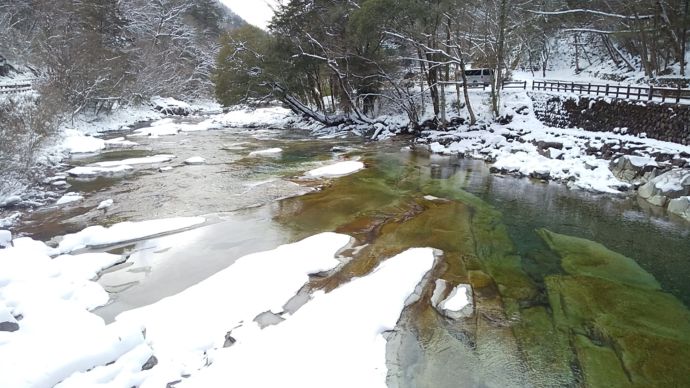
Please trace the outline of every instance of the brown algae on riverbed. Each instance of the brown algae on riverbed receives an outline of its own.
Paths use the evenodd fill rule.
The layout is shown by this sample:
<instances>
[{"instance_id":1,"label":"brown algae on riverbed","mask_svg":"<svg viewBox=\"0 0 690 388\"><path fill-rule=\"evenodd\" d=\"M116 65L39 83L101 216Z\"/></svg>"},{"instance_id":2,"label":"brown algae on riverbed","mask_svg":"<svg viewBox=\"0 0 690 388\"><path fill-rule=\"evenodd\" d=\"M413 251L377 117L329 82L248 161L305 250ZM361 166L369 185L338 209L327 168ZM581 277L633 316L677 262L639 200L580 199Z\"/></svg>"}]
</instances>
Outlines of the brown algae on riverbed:
<instances>
[{"instance_id":1,"label":"brown algae on riverbed","mask_svg":"<svg viewBox=\"0 0 690 388\"><path fill-rule=\"evenodd\" d=\"M355 277L365 276L383 260L412 247L432 247L443 251L422 290L420 299L404 310L396 332L389 339L389 383L394 386L454 387L461 378L470 385L500 386L513 385L555 386L663 386L690 382L690 370L677 362L690 357L690 317L685 306L673 297L660 291L658 282L632 260L590 241L559 235L544 230L538 231L554 253L543 259L551 267L538 278L528 275L502 221L500 213L476 197L461 190L455 179L434 179L429 168L400 163L394 158L367 162L368 170L332 182L321 191L282 202L276 219L300 237L319 231L331 230L352 235L357 241L351 260L334 273L312 279L311 288L329 291ZM474 292L474 315L455 321L438 314L429 302L437 277L453 285L472 284ZM560 273L551 273L554 266L561 267Z\"/></svg>"}]
</instances>

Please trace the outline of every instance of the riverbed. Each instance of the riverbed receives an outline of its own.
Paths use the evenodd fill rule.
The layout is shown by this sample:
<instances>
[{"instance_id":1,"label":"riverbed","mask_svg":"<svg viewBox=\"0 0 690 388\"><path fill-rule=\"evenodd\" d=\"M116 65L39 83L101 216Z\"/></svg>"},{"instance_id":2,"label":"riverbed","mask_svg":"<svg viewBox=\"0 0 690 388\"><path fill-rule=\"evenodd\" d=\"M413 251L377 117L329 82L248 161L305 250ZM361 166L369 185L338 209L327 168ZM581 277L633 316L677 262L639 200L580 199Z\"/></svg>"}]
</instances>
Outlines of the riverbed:
<instances>
[{"instance_id":1,"label":"riverbed","mask_svg":"<svg viewBox=\"0 0 690 388\"><path fill-rule=\"evenodd\" d=\"M102 273L98 282L110 293L111 302L95 312L109 322L119 313L150 304L177 293L232 265L238 258L332 230L355 238L351 246L340 254L349 258L337 271L312 277L304 290L329 292L368 274L387 259L417 246L437 249L435 265L420 285L420 299L405 308L387 344L388 385L402 387L515 386L666 386L690 384L688 366L683 364L690 350L690 228L687 223L655 213L630 198L569 189L563 184L491 174L486 163L407 148L408 138L369 143L356 136L315 140L307 131L258 128L227 128L159 137L132 137L139 145L133 149L115 150L72 159L73 166L137 157L167 154L176 156L172 161L140 168L124 176L86 180L69 178L70 189L85 194L85 200L69 206L43 209L26 219L19 232L45 240L92 225L177 216L207 216L204 226L171 235L105 248L110 252L126 255L127 261ZM430 301L438 278L453 286L467 284L473 289L472 313L454 320L438 312ZM303 172L341 160L361 160L367 168L354 174L332 179L308 179ZM207 162L191 166L182 162L197 155ZM114 206L97 211L97 204L112 198ZM249 155L253 152L278 148L280 152Z\"/></svg>"}]
</instances>

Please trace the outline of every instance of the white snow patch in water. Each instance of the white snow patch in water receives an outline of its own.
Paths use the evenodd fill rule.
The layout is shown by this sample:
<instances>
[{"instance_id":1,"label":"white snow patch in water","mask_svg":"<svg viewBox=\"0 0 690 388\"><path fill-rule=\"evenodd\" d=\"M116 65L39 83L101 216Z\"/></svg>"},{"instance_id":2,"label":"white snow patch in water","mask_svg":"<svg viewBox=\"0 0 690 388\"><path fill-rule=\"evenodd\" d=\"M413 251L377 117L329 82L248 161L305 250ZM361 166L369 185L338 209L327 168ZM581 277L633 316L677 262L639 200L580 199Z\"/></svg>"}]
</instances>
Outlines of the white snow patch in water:
<instances>
[{"instance_id":1,"label":"white snow patch in water","mask_svg":"<svg viewBox=\"0 0 690 388\"><path fill-rule=\"evenodd\" d=\"M110 140L105 140L105 147L109 149L118 149L131 148L135 147L139 145L138 143L127 140L123 137L118 137L120 138L108 139Z\"/></svg>"},{"instance_id":2,"label":"white snow patch in water","mask_svg":"<svg viewBox=\"0 0 690 388\"><path fill-rule=\"evenodd\" d=\"M68 192L59 199L57 200L56 205L61 205L70 203L80 201L84 199L84 197L78 193L72 192Z\"/></svg>"},{"instance_id":3,"label":"white snow patch in water","mask_svg":"<svg viewBox=\"0 0 690 388\"><path fill-rule=\"evenodd\" d=\"M133 167L126 165L117 165L112 167L91 167L87 166L77 167L71 169L66 172L70 175L79 178L94 178L100 176L114 176L123 175L133 170Z\"/></svg>"},{"instance_id":4,"label":"white snow patch in water","mask_svg":"<svg viewBox=\"0 0 690 388\"><path fill-rule=\"evenodd\" d=\"M203 217L179 217L177 218L172 218L134 222L124 222L113 225L107 228L99 225L89 227L77 233L65 235L53 252L55 254L65 253L88 247L106 246L145 238L165 233L169 233L199 225L207 220Z\"/></svg>"},{"instance_id":5,"label":"white snow patch in water","mask_svg":"<svg viewBox=\"0 0 690 388\"><path fill-rule=\"evenodd\" d=\"M107 209L108 208L112 206L114 202L113 199L108 199L99 203L97 210Z\"/></svg>"},{"instance_id":6,"label":"white snow patch in water","mask_svg":"<svg viewBox=\"0 0 690 388\"><path fill-rule=\"evenodd\" d=\"M196 157L192 157L185 160L184 163L188 165L196 165L205 164L206 162L207 161L203 158L199 156L194 156Z\"/></svg>"},{"instance_id":7,"label":"white snow patch in water","mask_svg":"<svg viewBox=\"0 0 690 388\"><path fill-rule=\"evenodd\" d=\"M156 155L138 158L134 158L116 161L108 161L95 163L90 166L103 167L115 167L125 165L151 164L155 164L162 163L170 161L176 157L174 155L164 154L159 154L161 155Z\"/></svg>"},{"instance_id":8,"label":"white snow patch in water","mask_svg":"<svg viewBox=\"0 0 690 388\"><path fill-rule=\"evenodd\" d=\"M250 157L261 156L271 156L276 155L282 153L283 150L280 148L271 148L269 149L259 150L248 153Z\"/></svg>"},{"instance_id":9,"label":"white snow patch in water","mask_svg":"<svg viewBox=\"0 0 690 388\"><path fill-rule=\"evenodd\" d=\"M305 176L313 178L326 177L338 177L348 175L364 169L365 165L359 161L343 161L330 165L322 167L306 172Z\"/></svg>"}]
</instances>

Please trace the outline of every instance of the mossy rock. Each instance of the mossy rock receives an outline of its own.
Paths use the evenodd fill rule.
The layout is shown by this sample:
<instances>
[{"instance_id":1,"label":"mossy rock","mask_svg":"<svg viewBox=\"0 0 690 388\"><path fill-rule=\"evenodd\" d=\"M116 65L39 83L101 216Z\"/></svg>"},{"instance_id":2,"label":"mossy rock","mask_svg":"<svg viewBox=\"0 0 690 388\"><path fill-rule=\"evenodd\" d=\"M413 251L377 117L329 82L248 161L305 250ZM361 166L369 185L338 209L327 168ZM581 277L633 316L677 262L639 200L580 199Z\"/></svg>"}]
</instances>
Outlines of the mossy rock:
<instances>
[{"instance_id":1,"label":"mossy rock","mask_svg":"<svg viewBox=\"0 0 690 388\"><path fill-rule=\"evenodd\" d=\"M601 244L584 239L554 233L545 229L541 229L537 232L554 252L559 254L562 258L561 265L566 272L570 274L596 277L640 288L659 290L660 286L654 277L643 269L633 260L618 253L611 251Z\"/></svg>"},{"instance_id":2,"label":"mossy rock","mask_svg":"<svg viewBox=\"0 0 690 388\"><path fill-rule=\"evenodd\" d=\"M563 332L585 336L616 350L629 377L631 384L639 386L690 386L690 365L683 360L690 360L690 313L680 301L671 295L660 291L638 288L595 277L579 276L553 276L545 278L556 327ZM579 362L586 363L587 359Z\"/></svg>"},{"instance_id":3,"label":"mossy rock","mask_svg":"<svg viewBox=\"0 0 690 388\"><path fill-rule=\"evenodd\" d=\"M521 320L513 328L524 358L529 366L528 373L534 375L532 380L541 382L551 386L568 386L574 379L571 366L575 358L569 344L569 337L555 329L551 316L543 305L520 310Z\"/></svg>"},{"instance_id":4,"label":"mossy rock","mask_svg":"<svg viewBox=\"0 0 690 388\"><path fill-rule=\"evenodd\" d=\"M600 386L604 386L614 388L622 388L631 386L632 384L625 372L621 361L614 350L609 347L594 344L590 339L582 335L575 335L574 345L576 350L585 385L593 387Z\"/></svg>"}]
</instances>

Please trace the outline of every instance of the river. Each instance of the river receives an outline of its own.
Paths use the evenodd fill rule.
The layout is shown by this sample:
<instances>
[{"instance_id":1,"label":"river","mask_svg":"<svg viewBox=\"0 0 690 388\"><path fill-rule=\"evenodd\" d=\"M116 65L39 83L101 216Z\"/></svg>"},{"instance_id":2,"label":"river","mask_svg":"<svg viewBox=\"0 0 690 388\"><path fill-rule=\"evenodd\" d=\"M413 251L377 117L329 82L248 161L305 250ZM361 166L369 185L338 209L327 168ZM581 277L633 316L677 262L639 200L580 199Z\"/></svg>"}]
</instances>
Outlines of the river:
<instances>
[{"instance_id":1,"label":"river","mask_svg":"<svg viewBox=\"0 0 690 388\"><path fill-rule=\"evenodd\" d=\"M86 181L70 180L71 189L88 194L86 200L68 208L46 208L28 217L19 231L44 240L94 224L189 215L206 215L209 221L200 228L109 249L129 256L126 263L107 270L98 280L111 294L111 304L95 311L109 322L120 312L151 303L179 292L230 265L239 257L326 231L345 233L357 239L354 247L343 253L353 258L336 273L313 278L307 289L333 290L354 277L364 276L383 260L412 247L431 247L439 250L436 264L424 283L422 299L404 309L396 330L388 339L388 386L411 387L512 386L666 386L690 384L690 371L683 361L690 356L690 236L690 225L639 205L634 199L567 189L564 184L496 175L482 162L403 149L409 139L400 138L383 142L365 142L361 138L313 139L307 131L239 128L226 129L157 138L132 138L141 145L133 150L116 150L72 160L74 165L158 154L177 155L170 171L142 168L124 177ZM474 313L457 320L439 314L429 303L435 279L472 286ZM358 158L368 166L356 174L324 182L300 179L303 172L341 157ZM272 156L250 157L248 152L278 147L284 151ZM201 155L208 163L196 166L184 165L182 160ZM94 210L99 201L112 198L116 204L107 211Z\"/></svg>"}]
</instances>

